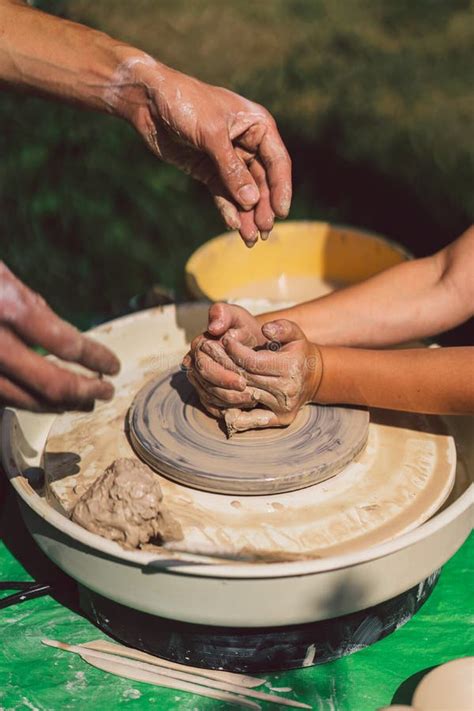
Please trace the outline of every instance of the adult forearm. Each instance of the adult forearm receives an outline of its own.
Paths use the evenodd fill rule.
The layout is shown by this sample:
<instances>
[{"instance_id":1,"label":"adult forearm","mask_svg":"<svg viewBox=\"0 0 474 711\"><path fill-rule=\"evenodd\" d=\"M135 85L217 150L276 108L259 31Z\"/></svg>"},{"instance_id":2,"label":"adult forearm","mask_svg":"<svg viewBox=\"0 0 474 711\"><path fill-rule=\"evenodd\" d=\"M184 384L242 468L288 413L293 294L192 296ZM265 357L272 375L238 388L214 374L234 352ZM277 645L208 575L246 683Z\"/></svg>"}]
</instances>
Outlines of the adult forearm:
<instances>
[{"instance_id":1,"label":"adult forearm","mask_svg":"<svg viewBox=\"0 0 474 711\"><path fill-rule=\"evenodd\" d=\"M129 78L122 70L134 62L155 62L143 52L111 38L103 33L73 22L52 16L30 7L24 3L10 0L0 0L0 81L6 84L79 104L96 110L109 112L127 117L127 104L134 105L144 102L145 90Z\"/></svg>"},{"instance_id":2,"label":"adult forearm","mask_svg":"<svg viewBox=\"0 0 474 711\"><path fill-rule=\"evenodd\" d=\"M140 50L84 26L48 15L15 0L0 0L0 82L110 113L126 120L136 129L155 156L177 167L206 185L229 229L238 229L247 246L253 246L261 234L265 238L273 228L275 216L285 218L291 205L291 162L274 120L265 108L226 89L209 85L164 65Z\"/></svg>"},{"instance_id":3,"label":"adult forearm","mask_svg":"<svg viewBox=\"0 0 474 711\"><path fill-rule=\"evenodd\" d=\"M386 350L378 351L322 346L320 350L323 363L323 375L314 399L322 404L341 403L426 413L461 414L474 412L474 360L472 348Z\"/></svg>"}]
</instances>

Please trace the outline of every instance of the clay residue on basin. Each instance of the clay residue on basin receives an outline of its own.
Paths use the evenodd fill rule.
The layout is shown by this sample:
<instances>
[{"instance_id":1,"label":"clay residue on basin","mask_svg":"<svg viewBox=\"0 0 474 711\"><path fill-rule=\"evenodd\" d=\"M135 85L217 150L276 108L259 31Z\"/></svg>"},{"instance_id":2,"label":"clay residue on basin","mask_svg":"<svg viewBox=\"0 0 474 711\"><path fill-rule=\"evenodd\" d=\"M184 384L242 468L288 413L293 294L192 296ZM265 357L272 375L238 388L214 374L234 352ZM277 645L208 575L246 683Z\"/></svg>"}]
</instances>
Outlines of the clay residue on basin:
<instances>
[{"instance_id":1,"label":"clay residue on basin","mask_svg":"<svg viewBox=\"0 0 474 711\"><path fill-rule=\"evenodd\" d=\"M276 495L240 497L209 493L184 486L157 474L166 508L183 529L183 540L173 543L173 548L185 551L233 557L254 555L259 560L276 560L321 557L365 548L388 540L412 528L431 516L443 502L451 487L454 473L455 457L452 439L436 428L437 419L388 413L383 423L370 422L367 447L341 472L331 479L299 491ZM138 368L112 402L102 404L92 413L71 413L57 417L46 446L45 469L48 494L68 515L79 498L117 457L136 458L125 431L127 413L136 392L141 388L146 377Z\"/></svg>"},{"instance_id":2,"label":"clay residue on basin","mask_svg":"<svg viewBox=\"0 0 474 711\"><path fill-rule=\"evenodd\" d=\"M165 542L178 540L183 537L181 527L166 509L158 478L141 462L131 458L121 458L115 460L76 503L72 511L72 520L92 532L118 542L126 548L137 548L152 541Z\"/></svg>"},{"instance_id":3,"label":"clay residue on basin","mask_svg":"<svg viewBox=\"0 0 474 711\"><path fill-rule=\"evenodd\" d=\"M182 371L170 370L144 386L137 394L130 409L129 420L130 439L138 456L158 472L181 484L206 491L224 494L245 495L275 494L300 489L335 475L359 453L367 441L369 415L364 409L309 405L300 410L294 421L287 427L252 430L238 434L230 440L225 435L221 424L202 409L193 387Z\"/></svg>"}]
</instances>

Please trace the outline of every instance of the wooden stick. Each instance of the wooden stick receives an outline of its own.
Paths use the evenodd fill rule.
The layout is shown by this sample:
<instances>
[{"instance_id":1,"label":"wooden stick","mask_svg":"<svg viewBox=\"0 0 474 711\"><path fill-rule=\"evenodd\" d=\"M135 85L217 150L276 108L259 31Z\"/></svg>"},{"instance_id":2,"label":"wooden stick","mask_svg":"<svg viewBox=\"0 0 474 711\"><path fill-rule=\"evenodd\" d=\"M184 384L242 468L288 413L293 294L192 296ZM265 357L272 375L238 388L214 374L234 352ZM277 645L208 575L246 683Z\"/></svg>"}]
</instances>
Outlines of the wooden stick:
<instances>
[{"instance_id":1,"label":"wooden stick","mask_svg":"<svg viewBox=\"0 0 474 711\"><path fill-rule=\"evenodd\" d=\"M79 645L97 651L108 652L120 656L150 663L158 667L163 667L179 671L190 673L195 673L201 676L220 681L225 681L249 688L254 688L263 684L266 680L241 674L217 670L202 669L197 667L190 666L169 661L129 647L110 642L106 640L96 640Z\"/></svg>"},{"instance_id":2,"label":"wooden stick","mask_svg":"<svg viewBox=\"0 0 474 711\"><path fill-rule=\"evenodd\" d=\"M227 682L213 680L193 674L161 668L160 674L152 664L126 659L119 660L113 655L97 651L78 645L71 645L57 641L46 639L42 639L43 644L59 648L69 652L78 654L86 661L91 663L90 658L110 663L112 668L114 664L128 669L135 673L144 672L150 677L155 676L180 680L198 688L202 686L243 696L290 707L312 709L309 705L270 694L265 693Z\"/></svg>"},{"instance_id":3,"label":"wooden stick","mask_svg":"<svg viewBox=\"0 0 474 711\"><path fill-rule=\"evenodd\" d=\"M196 684L178 680L170 677L164 676L156 672L150 672L139 669L134 669L121 661L108 661L100 659L92 659L87 652L79 655L88 663L92 666L107 672L126 678L159 686L192 693L209 698L212 698L250 709L256 710L260 709L259 704L230 693L204 687Z\"/></svg>"}]
</instances>

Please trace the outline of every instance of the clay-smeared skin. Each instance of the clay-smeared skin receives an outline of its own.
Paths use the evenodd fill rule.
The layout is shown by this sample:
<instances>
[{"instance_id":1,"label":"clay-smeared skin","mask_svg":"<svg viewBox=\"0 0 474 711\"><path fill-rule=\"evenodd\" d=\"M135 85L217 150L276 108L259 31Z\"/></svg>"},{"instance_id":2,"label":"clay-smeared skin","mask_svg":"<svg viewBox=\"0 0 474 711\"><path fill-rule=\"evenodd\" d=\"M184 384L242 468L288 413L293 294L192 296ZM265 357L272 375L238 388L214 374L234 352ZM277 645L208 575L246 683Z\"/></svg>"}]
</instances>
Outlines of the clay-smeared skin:
<instances>
[{"instance_id":1,"label":"clay-smeared skin","mask_svg":"<svg viewBox=\"0 0 474 711\"><path fill-rule=\"evenodd\" d=\"M181 485L157 473L167 510L178 520L183 529L184 539L173 544L173 549L222 556L258 555L260 562L347 553L381 543L421 523L433 514L444 499L454 454L451 441L439 420L401 413L385 412L383 424L371 422L367 447L348 468L325 482L299 492L274 496L230 496L211 494ZM119 381L117 397L92 413L69 413L56 418L49 435L44 458L47 496L53 506L68 514L80 497L117 457L136 458L123 427L132 400L149 379L159 377L159 369L146 372L136 364L136 347L143 342L133 330L133 345L129 345L129 356L134 364L130 379ZM285 458L289 465L295 462L295 476L301 478L303 468L300 457L287 446L279 449L287 454L276 459L274 444L288 439L306 412L319 409L308 406L301 411L294 423L287 428L245 432L227 441L217 420L200 413L208 426L201 439L207 449L213 435L220 438L226 457L253 439L255 453L265 467L268 463L267 451L273 456L268 472L274 473L274 460L282 473ZM182 345L182 331L163 314L157 318L151 314L140 319L142 333L152 331L153 337L145 350L139 345L142 357L156 363L156 342L161 343L163 355L174 360ZM313 464L317 464L322 440L313 421L306 431L306 437L315 444L311 455ZM118 334L130 344L131 322L124 325L119 322L110 326L113 338ZM189 455L196 469L204 465L202 451L196 445ZM468 476L461 461L458 473L460 485L455 498L468 486ZM64 466L64 453L73 453L72 464ZM222 472L229 471L227 465L216 472L222 482ZM235 467L240 478L247 470ZM379 419L382 413L374 413L374 419Z\"/></svg>"},{"instance_id":2,"label":"clay-smeared skin","mask_svg":"<svg viewBox=\"0 0 474 711\"><path fill-rule=\"evenodd\" d=\"M108 400L112 398L114 391L112 384L96 377L88 377L71 372L42 357L31 349L31 345L40 346L65 361L74 362L100 374L116 375L120 367L119 361L107 347L84 336L75 328L58 317L40 296L21 283L4 263L0 261L0 406L13 406L31 410L50 411L62 411L66 409L92 409L95 399Z\"/></svg>"},{"instance_id":3,"label":"clay-smeared skin","mask_svg":"<svg viewBox=\"0 0 474 711\"><path fill-rule=\"evenodd\" d=\"M266 323L262 328L258 321L241 307L217 304L210 308L208 334L200 336L193 341L190 352L183 361L189 379L196 389L202 403L212 416L224 418L229 438L236 432L269 427L278 427L290 424L303 405L314 401L322 378L322 359L318 348L307 340L297 325L287 320L282 320ZM253 350L264 345L270 345L269 349ZM211 335L217 336L218 340L212 340ZM278 350L271 350L273 344Z\"/></svg>"},{"instance_id":4,"label":"clay-smeared skin","mask_svg":"<svg viewBox=\"0 0 474 711\"><path fill-rule=\"evenodd\" d=\"M252 348L264 345L266 340L256 319L242 307L223 304L215 304L210 307L208 329L206 333L198 336L192 341L190 350L183 359L182 364L187 373L188 377L198 392L200 400L210 414L218 418L222 417L222 412L219 406L215 406L212 401L208 386L212 385L215 389L215 394L219 394L221 388L243 392L246 387L246 382L238 367L226 354L222 344L222 339L229 333L242 343ZM201 373L205 373L206 383L201 382ZM229 400L226 406L231 406L233 401Z\"/></svg>"},{"instance_id":5,"label":"clay-smeared skin","mask_svg":"<svg viewBox=\"0 0 474 711\"><path fill-rule=\"evenodd\" d=\"M158 478L147 467L137 460L122 458L114 461L79 500L72 511L72 520L92 532L118 542L126 548L133 549L153 541L157 543L182 539L183 535L179 523L168 514L163 504L163 497Z\"/></svg>"},{"instance_id":6,"label":"clay-smeared skin","mask_svg":"<svg viewBox=\"0 0 474 711\"><path fill-rule=\"evenodd\" d=\"M226 411L224 416L228 430L240 431L270 427L276 427L290 424L304 405L316 401L323 370L321 355L317 346L309 342L296 324L286 320L281 320L265 324L262 328L263 335L272 343L278 344L279 351L254 351L231 335L227 335L222 341L227 355L243 369L246 386L243 396L249 391L253 402L253 410L245 397L235 402L237 408L247 408L240 411L234 409ZM262 409L260 403L267 409ZM220 406L224 406L224 400Z\"/></svg>"},{"instance_id":7,"label":"clay-smeared skin","mask_svg":"<svg viewBox=\"0 0 474 711\"><path fill-rule=\"evenodd\" d=\"M287 217L291 201L291 162L272 117L263 107L223 88L211 86L163 65L142 51L82 25L48 15L15 0L1 0L0 5L0 79L5 83L76 103L123 118L132 124L155 155L175 165L207 185L228 227L239 230L247 245L252 247L260 234L265 240L273 226L274 216Z\"/></svg>"},{"instance_id":8,"label":"clay-smeared skin","mask_svg":"<svg viewBox=\"0 0 474 711\"><path fill-rule=\"evenodd\" d=\"M228 304L216 304L210 309L208 333L195 340L184 363L205 407L216 417L222 416L222 407L253 409L257 400L271 408L277 418L268 418L267 427L284 421L281 416L287 417L288 402L282 402L282 396L291 398L292 377L301 377L301 355L313 352L317 342L322 374L311 395L313 372L306 367L304 382L299 381L301 404L306 396L320 404L337 403L437 414L469 414L474 412L474 360L472 347L378 350L382 347L434 335L458 325L474 315L474 225L454 242L432 256L399 264L362 282L320 298L272 313L260 314L257 320ZM293 331L291 348L283 336L284 346L273 358L248 350L260 341L247 342L240 326L244 322L246 331L255 334L261 324L263 336L279 340L274 326ZM261 426L252 414L241 414L241 428ZM229 413L227 417L233 432L239 419L235 413ZM219 343L212 344L209 337L218 339Z\"/></svg>"},{"instance_id":9,"label":"clay-smeared skin","mask_svg":"<svg viewBox=\"0 0 474 711\"><path fill-rule=\"evenodd\" d=\"M119 79L113 78L119 89L131 83L145 91L142 105L137 107L119 99L115 105L136 128L152 151L159 157L175 165L207 186L228 227L239 230L247 246L251 247L257 241L259 233L265 240L273 226L275 215L286 218L291 204L291 162L272 117L264 108L224 88L214 87L147 59L135 62L127 76L123 77L124 67L119 68Z\"/></svg>"}]
</instances>

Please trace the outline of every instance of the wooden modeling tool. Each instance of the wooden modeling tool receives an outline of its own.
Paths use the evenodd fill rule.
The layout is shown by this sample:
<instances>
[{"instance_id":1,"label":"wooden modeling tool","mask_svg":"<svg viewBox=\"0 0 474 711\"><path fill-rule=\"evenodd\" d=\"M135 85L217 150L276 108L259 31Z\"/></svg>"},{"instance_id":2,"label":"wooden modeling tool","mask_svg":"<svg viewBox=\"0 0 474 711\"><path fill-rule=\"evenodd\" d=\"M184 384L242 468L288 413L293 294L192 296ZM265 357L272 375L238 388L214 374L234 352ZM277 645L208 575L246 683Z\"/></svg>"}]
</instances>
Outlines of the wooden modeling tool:
<instances>
[{"instance_id":1,"label":"wooden modeling tool","mask_svg":"<svg viewBox=\"0 0 474 711\"><path fill-rule=\"evenodd\" d=\"M72 645L54 640L42 639L43 644L61 649L65 651L77 654L86 662L105 671L130 679L190 692L233 703L249 708L258 709L259 705L248 699L254 699L276 704L287 707L311 709L309 705L272 694L267 694L239 684L209 678L195 672L185 672L160 666L158 672L155 664L122 657L92 649L83 645Z\"/></svg>"}]
</instances>

